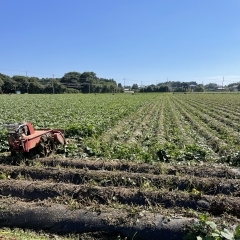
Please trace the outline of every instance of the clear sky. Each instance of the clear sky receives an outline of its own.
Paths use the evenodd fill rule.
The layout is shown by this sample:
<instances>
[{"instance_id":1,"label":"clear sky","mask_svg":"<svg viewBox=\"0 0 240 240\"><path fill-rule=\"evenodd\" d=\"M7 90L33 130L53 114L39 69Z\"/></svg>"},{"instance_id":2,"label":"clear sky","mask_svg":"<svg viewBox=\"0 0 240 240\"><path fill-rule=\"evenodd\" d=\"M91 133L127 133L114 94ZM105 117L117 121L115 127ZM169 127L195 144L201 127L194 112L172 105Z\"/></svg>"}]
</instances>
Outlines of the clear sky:
<instances>
[{"instance_id":1,"label":"clear sky","mask_svg":"<svg viewBox=\"0 0 240 240\"><path fill-rule=\"evenodd\" d=\"M36 76L40 78L47 77L61 77L66 73L72 71L82 72L87 71L94 71L98 77L107 78L112 78L119 83L130 85L134 83L148 85L152 83L170 81L195 81L206 84L210 82L221 84L224 76L224 84L240 81L240 0L67 0L0 0L0 72L9 76L18 75Z\"/></svg>"}]
</instances>

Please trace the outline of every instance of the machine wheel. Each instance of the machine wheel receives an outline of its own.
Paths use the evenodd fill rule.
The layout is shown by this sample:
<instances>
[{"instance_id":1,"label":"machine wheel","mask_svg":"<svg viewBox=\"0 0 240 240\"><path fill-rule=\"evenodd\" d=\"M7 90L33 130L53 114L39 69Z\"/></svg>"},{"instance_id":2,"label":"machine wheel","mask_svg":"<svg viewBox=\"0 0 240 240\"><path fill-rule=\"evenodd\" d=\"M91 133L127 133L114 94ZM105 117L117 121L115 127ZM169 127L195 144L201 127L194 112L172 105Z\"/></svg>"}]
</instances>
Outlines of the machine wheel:
<instances>
[{"instance_id":1,"label":"machine wheel","mask_svg":"<svg viewBox=\"0 0 240 240\"><path fill-rule=\"evenodd\" d=\"M50 134L45 134L41 136L38 147L38 151L37 151L40 155L40 157L46 157L50 155L54 152L56 148L55 144L54 139Z\"/></svg>"}]
</instances>

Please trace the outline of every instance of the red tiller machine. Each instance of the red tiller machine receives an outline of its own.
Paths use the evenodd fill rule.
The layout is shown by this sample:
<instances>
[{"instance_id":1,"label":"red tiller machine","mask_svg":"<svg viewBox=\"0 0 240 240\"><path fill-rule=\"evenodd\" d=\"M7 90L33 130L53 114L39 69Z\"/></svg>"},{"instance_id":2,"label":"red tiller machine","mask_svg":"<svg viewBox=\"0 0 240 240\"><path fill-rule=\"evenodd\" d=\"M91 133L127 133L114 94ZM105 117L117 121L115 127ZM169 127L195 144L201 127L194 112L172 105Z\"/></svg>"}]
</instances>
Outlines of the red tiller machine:
<instances>
[{"instance_id":1,"label":"red tiller machine","mask_svg":"<svg viewBox=\"0 0 240 240\"><path fill-rule=\"evenodd\" d=\"M57 145L62 144L60 145L65 145L66 143L64 136L64 131L59 129L45 129L35 130L30 122L22 122L24 123L4 124L8 131L8 141L10 150L12 155L16 155L16 153L30 153L39 154L41 157L48 156L56 150Z\"/></svg>"}]
</instances>

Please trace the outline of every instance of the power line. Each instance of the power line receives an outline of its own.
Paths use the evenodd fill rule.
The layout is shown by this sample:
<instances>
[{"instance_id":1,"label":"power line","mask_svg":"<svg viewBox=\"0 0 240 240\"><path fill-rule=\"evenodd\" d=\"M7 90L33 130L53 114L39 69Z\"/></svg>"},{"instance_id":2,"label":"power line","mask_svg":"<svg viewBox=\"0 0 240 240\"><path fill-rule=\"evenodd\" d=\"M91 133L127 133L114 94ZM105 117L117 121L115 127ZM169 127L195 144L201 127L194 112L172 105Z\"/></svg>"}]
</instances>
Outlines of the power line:
<instances>
[{"instance_id":1,"label":"power line","mask_svg":"<svg viewBox=\"0 0 240 240\"><path fill-rule=\"evenodd\" d=\"M26 71L18 70L14 70L4 69L0 69L0 70L9 71L24 72Z\"/></svg>"},{"instance_id":2,"label":"power line","mask_svg":"<svg viewBox=\"0 0 240 240\"><path fill-rule=\"evenodd\" d=\"M52 85L53 91L53 95L55 93L54 86L54 74L51 76L53 76Z\"/></svg>"},{"instance_id":3,"label":"power line","mask_svg":"<svg viewBox=\"0 0 240 240\"><path fill-rule=\"evenodd\" d=\"M18 70L6 69L2 69L0 68L1 71L18 72L26 72L24 73L28 72L29 73L43 75L48 76L52 76L52 74L43 73L28 71ZM59 75L54 75L57 76Z\"/></svg>"}]
</instances>

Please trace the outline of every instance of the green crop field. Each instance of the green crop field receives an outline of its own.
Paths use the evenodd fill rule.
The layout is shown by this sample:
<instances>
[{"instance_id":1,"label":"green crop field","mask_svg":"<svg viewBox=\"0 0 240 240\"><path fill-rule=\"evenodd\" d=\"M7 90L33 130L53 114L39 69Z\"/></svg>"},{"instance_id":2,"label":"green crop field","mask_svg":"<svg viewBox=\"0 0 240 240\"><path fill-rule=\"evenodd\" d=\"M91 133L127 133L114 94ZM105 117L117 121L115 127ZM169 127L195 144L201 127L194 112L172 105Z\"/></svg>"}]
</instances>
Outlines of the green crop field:
<instances>
[{"instance_id":1,"label":"green crop field","mask_svg":"<svg viewBox=\"0 0 240 240\"><path fill-rule=\"evenodd\" d=\"M191 239L235 240L240 239L240 140L239 135L240 95L227 93L221 94L202 93L174 94L152 93L138 94L115 94L9 95L0 95L0 189L0 238L19 235L19 239L49 239L52 234L64 234L60 239L174 239L178 240ZM15 123L29 120L36 129L45 128L64 128L68 144L66 148L58 149L57 153L45 158L29 157L20 154L12 158L8 152L7 135L4 123ZM37 233L32 232L26 238L24 229L35 229ZM11 232L13 227L18 229Z\"/></svg>"},{"instance_id":2,"label":"green crop field","mask_svg":"<svg viewBox=\"0 0 240 240\"><path fill-rule=\"evenodd\" d=\"M78 94L74 95L0 95L0 125L9 122L13 123L24 121L30 121L37 128L65 128L67 138L76 140L69 143L68 156L94 156L112 159L127 159L147 162L152 161L187 161L191 160L204 161L214 161L229 162L233 164L239 164L239 153L240 145L239 132L240 98L238 94L138 94L134 95L128 94L111 94L85 95ZM1 143L0 150L4 151L8 148L5 140L4 129L1 129Z\"/></svg>"}]
</instances>

